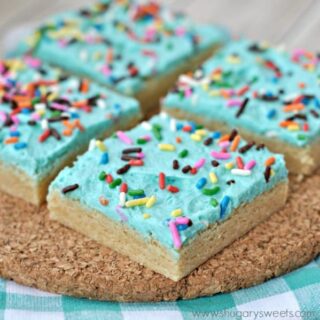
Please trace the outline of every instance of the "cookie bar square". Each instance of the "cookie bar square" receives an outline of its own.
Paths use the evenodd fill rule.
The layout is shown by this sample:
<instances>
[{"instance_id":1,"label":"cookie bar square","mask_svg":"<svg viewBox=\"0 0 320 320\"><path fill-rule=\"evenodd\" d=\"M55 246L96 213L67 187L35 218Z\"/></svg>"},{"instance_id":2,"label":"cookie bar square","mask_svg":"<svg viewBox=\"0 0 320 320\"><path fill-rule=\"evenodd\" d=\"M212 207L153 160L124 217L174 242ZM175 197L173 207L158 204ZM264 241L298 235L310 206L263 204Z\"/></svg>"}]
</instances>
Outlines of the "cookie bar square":
<instances>
[{"instance_id":1,"label":"cookie bar square","mask_svg":"<svg viewBox=\"0 0 320 320\"><path fill-rule=\"evenodd\" d=\"M65 168L50 185L48 199L48 206L51 218L121 253L151 269L175 281L181 279L201 264L279 209L285 204L287 196L287 172L283 156L269 152L263 145L245 142L235 129L229 134L223 135L219 132L211 132L191 122L179 121L161 114L127 132L118 132L114 137L106 139L103 143L109 154L109 164L101 164L101 150L94 148L78 158L73 167Z\"/></svg>"},{"instance_id":2,"label":"cookie bar square","mask_svg":"<svg viewBox=\"0 0 320 320\"><path fill-rule=\"evenodd\" d=\"M291 55L287 52L278 48L273 48L265 44L257 43L247 40L240 40L231 43L215 56L205 62L202 67L193 73L181 75L175 87L166 97L163 102L163 109L173 116L189 119L205 125L209 128L226 131L233 127L237 127L246 139L260 141L266 144L272 151L284 153L289 171L298 174L311 174L320 164L320 76L319 56L304 50L297 50Z\"/></svg>"},{"instance_id":3,"label":"cookie bar square","mask_svg":"<svg viewBox=\"0 0 320 320\"><path fill-rule=\"evenodd\" d=\"M68 76L59 70L50 67L44 64L37 59L26 56L23 60L0 60L0 189L8 193L21 198L36 205L40 205L45 200L49 183L64 166L73 162L77 155L85 151L90 140L95 137L105 138L115 130L133 127L140 120L140 112L138 102L131 98L123 97L86 80Z\"/></svg>"},{"instance_id":4,"label":"cookie bar square","mask_svg":"<svg viewBox=\"0 0 320 320\"><path fill-rule=\"evenodd\" d=\"M17 51L31 50L33 54L45 61L58 66L73 73L90 78L115 90L126 95L135 96L140 102L145 114L156 113L160 97L164 96L175 81L179 74L197 66L228 38L226 31L210 25L199 25L192 22L184 15L172 12L153 1L148 1L141 4L135 1L103 1L80 10L64 13L54 17L35 32Z\"/></svg>"}]
</instances>

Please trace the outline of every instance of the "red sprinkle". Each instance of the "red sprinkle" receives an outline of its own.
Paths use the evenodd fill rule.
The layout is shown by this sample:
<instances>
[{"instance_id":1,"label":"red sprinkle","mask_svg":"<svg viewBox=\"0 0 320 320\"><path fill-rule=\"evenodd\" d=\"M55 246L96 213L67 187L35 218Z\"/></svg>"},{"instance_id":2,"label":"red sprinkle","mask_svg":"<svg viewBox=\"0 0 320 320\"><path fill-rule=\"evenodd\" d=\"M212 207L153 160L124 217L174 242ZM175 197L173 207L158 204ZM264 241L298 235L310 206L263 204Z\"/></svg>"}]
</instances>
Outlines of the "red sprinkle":
<instances>
[{"instance_id":1,"label":"red sprinkle","mask_svg":"<svg viewBox=\"0 0 320 320\"><path fill-rule=\"evenodd\" d=\"M113 182L113 177L109 174L107 174L106 178L106 182L109 184Z\"/></svg>"},{"instance_id":2,"label":"red sprinkle","mask_svg":"<svg viewBox=\"0 0 320 320\"><path fill-rule=\"evenodd\" d=\"M165 189L165 174L162 172L160 172L159 175L159 185L160 189L163 189L161 190Z\"/></svg>"},{"instance_id":3,"label":"red sprinkle","mask_svg":"<svg viewBox=\"0 0 320 320\"><path fill-rule=\"evenodd\" d=\"M190 171L190 173L194 175L197 174L198 171L197 168L192 168Z\"/></svg>"},{"instance_id":4,"label":"red sprinkle","mask_svg":"<svg viewBox=\"0 0 320 320\"><path fill-rule=\"evenodd\" d=\"M243 169L244 168L244 164L242 158L238 156L237 158L236 156L236 160L237 166L239 169Z\"/></svg>"},{"instance_id":5,"label":"red sprinkle","mask_svg":"<svg viewBox=\"0 0 320 320\"><path fill-rule=\"evenodd\" d=\"M128 185L126 183L122 183L120 188L120 192L122 192L127 193L128 189Z\"/></svg>"},{"instance_id":6,"label":"red sprinkle","mask_svg":"<svg viewBox=\"0 0 320 320\"><path fill-rule=\"evenodd\" d=\"M168 185L167 190L172 193L175 193L179 192L179 189L176 187L172 185Z\"/></svg>"},{"instance_id":7,"label":"red sprinkle","mask_svg":"<svg viewBox=\"0 0 320 320\"><path fill-rule=\"evenodd\" d=\"M143 166L144 164L143 160L135 160L133 159L129 161L129 165L134 166Z\"/></svg>"},{"instance_id":8,"label":"red sprinkle","mask_svg":"<svg viewBox=\"0 0 320 320\"><path fill-rule=\"evenodd\" d=\"M304 123L303 128L304 131L309 131L309 124L308 123Z\"/></svg>"},{"instance_id":9,"label":"red sprinkle","mask_svg":"<svg viewBox=\"0 0 320 320\"><path fill-rule=\"evenodd\" d=\"M51 130L50 129L46 129L40 136L39 138L39 142L43 142L47 140L51 134Z\"/></svg>"}]
</instances>

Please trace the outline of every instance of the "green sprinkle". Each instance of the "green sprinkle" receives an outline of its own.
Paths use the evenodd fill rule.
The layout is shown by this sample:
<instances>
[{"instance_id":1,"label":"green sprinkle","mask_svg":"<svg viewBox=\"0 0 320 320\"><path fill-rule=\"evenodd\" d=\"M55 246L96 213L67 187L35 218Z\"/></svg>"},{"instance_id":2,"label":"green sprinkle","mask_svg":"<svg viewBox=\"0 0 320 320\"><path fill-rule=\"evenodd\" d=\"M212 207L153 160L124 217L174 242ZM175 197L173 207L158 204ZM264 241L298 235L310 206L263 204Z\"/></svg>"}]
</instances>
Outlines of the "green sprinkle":
<instances>
[{"instance_id":1,"label":"green sprinkle","mask_svg":"<svg viewBox=\"0 0 320 320\"><path fill-rule=\"evenodd\" d=\"M162 127L160 125L154 124L153 123L152 130L153 134L158 141L162 140L162 136L161 133Z\"/></svg>"},{"instance_id":2,"label":"green sprinkle","mask_svg":"<svg viewBox=\"0 0 320 320\"><path fill-rule=\"evenodd\" d=\"M112 190L113 189L120 185L122 181L122 179L118 178L116 179L112 182L109 184L109 186Z\"/></svg>"},{"instance_id":3,"label":"green sprinkle","mask_svg":"<svg viewBox=\"0 0 320 320\"><path fill-rule=\"evenodd\" d=\"M203 189L202 192L204 195L211 196L216 194L220 191L220 187L218 186L215 187L211 189Z\"/></svg>"},{"instance_id":4,"label":"green sprinkle","mask_svg":"<svg viewBox=\"0 0 320 320\"><path fill-rule=\"evenodd\" d=\"M101 171L99 175L99 180L101 181L105 180L106 176L106 173L103 171Z\"/></svg>"},{"instance_id":5,"label":"green sprinkle","mask_svg":"<svg viewBox=\"0 0 320 320\"><path fill-rule=\"evenodd\" d=\"M144 195L144 190L142 189L136 189L134 190L132 189L128 191L128 195L133 196L137 196Z\"/></svg>"},{"instance_id":6,"label":"green sprinkle","mask_svg":"<svg viewBox=\"0 0 320 320\"><path fill-rule=\"evenodd\" d=\"M298 134L297 136L298 140L305 140L306 139L306 135L302 134Z\"/></svg>"},{"instance_id":7,"label":"green sprinkle","mask_svg":"<svg viewBox=\"0 0 320 320\"><path fill-rule=\"evenodd\" d=\"M179 154L179 156L180 158L184 158L188 155L188 151L189 150L186 149L182 150Z\"/></svg>"},{"instance_id":8,"label":"green sprinkle","mask_svg":"<svg viewBox=\"0 0 320 320\"><path fill-rule=\"evenodd\" d=\"M215 198L213 198L210 200L210 204L214 207L217 207L219 203L218 202Z\"/></svg>"},{"instance_id":9,"label":"green sprinkle","mask_svg":"<svg viewBox=\"0 0 320 320\"><path fill-rule=\"evenodd\" d=\"M205 127L203 125L197 124L196 127L197 131L198 129L202 129Z\"/></svg>"},{"instance_id":10,"label":"green sprinkle","mask_svg":"<svg viewBox=\"0 0 320 320\"><path fill-rule=\"evenodd\" d=\"M137 144L142 145L142 144L146 144L147 142L147 140L140 138L138 139L137 140Z\"/></svg>"}]
</instances>

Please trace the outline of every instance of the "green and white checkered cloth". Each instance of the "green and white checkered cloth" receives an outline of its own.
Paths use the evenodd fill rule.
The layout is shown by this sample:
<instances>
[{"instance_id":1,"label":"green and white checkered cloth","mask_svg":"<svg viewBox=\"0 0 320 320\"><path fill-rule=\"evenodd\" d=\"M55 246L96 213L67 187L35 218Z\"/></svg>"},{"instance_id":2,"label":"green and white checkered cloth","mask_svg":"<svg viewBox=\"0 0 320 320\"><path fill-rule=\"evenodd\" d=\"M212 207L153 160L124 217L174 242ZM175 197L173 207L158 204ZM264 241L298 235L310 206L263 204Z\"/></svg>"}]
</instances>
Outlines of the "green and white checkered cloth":
<instances>
[{"instance_id":1,"label":"green and white checkered cloth","mask_svg":"<svg viewBox=\"0 0 320 320\"><path fill-rule=\"evenodd\" d=\"M18 285L11 281L0 280L0 320L61 320L80 320L84 319L93 320L120 320L125 319L146 320L150 319L154 320L209 319L229 320L256 319L268 320L272 319L309 320L320 320L320 257L307 265L286 275L271 280L263 284L250 288L237 291L232 293L220 294L210 297L174 302L148 303L121 303L92 301L84 299L79 299L47 293Z\"/></svg>"}]
</instances>

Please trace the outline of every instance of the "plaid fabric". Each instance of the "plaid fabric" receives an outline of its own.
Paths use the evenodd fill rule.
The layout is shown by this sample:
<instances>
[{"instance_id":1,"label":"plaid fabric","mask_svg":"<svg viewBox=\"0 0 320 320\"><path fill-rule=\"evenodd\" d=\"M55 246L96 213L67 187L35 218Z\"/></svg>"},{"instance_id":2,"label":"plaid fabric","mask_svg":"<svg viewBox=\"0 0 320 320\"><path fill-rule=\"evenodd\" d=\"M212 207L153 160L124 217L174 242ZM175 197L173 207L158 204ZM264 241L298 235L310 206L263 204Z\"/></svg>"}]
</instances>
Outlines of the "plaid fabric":
<instances>
[{"instance_id":1,"label":"plaid fabric","mask_svg":"<svg viewBox=\"0 0 320 320\"><path fill-rule=\"evenodd\" d=\"M84 319L93 320L118 320L127 319L146 320L150 319L154 320L209 319L237 319L259 319L268 320L272 319L309 320L320 320L320 257L306 266L286 275L271 280L263 284L247 289L243 289L232 293L215 295L215 296L184 301L155 303L124 303L102 302L79 299L47 293L18 285L11 281L0 280L0 320L31 320L35 319L74 320Z\"/></svg>"}]
</instances>

